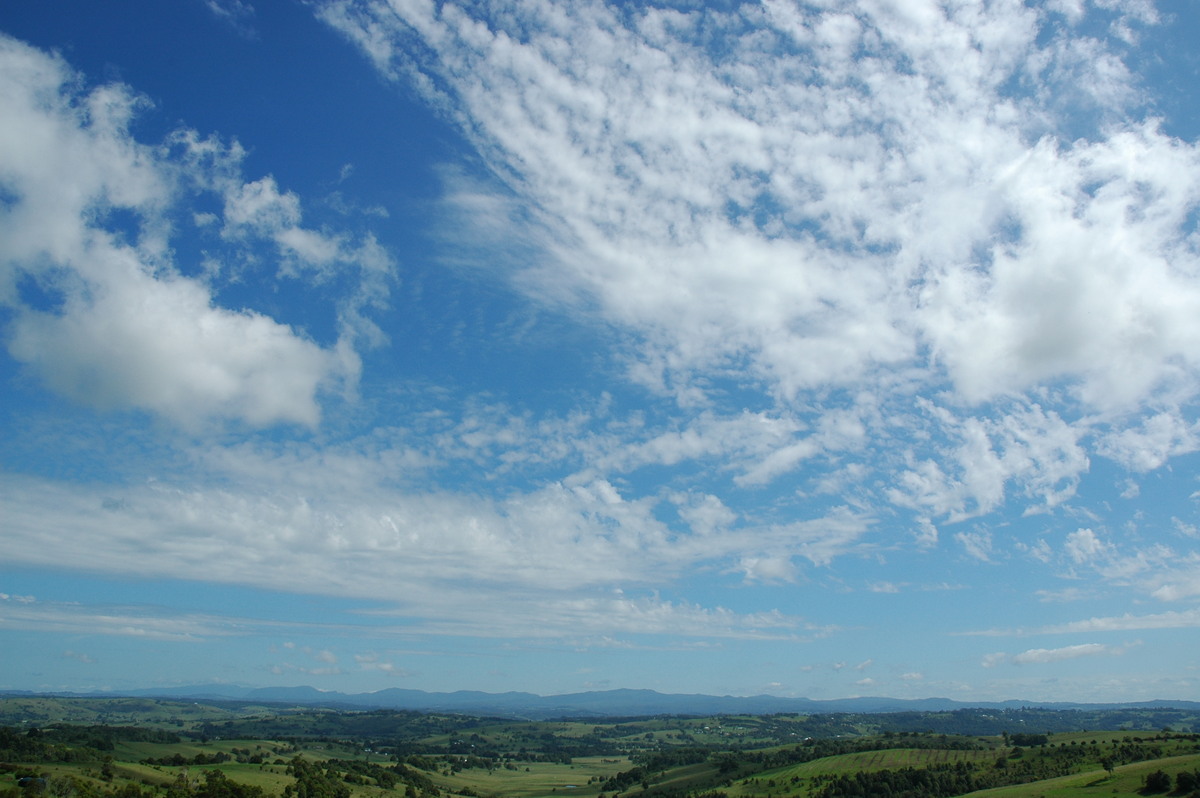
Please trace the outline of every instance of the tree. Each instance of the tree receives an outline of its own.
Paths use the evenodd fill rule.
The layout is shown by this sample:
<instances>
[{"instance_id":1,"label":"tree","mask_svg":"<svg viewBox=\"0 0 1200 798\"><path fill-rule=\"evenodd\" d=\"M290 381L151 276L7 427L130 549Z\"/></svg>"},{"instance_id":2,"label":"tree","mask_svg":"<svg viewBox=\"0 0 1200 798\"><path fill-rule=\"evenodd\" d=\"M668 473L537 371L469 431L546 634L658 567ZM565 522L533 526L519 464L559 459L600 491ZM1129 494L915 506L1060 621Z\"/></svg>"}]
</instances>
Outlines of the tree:
<instances>
[{"instance_id":1,"label":"tree","mask_svg":"<svg viewBox=\"0 0 1200 798\"><path fill-rule=\"evenodd\" d=\"M199 785L194 794L198 798L264 798L264 791L260 787L249 785L244 785L230 780L223 772L214 769L205 771L203 783Z\"/></svg>"},{"instance_id":2,"label":"tree","mask_svg":"<svg viewBox=\"0 0 1200 798\"><path fill-rule=\"evenodd\" d=\"M320 768L297 755L289 764L288 771L295 779L295 784L285 787L283 793L284 798L350 798L350 790L345 784L325 773Z\"/></svg>"},{"instance_id":3,"label":"tree","mask_svg":"<svg viewBox=\"0 0 1200 798\"><path fill-rule=\"evenodd\" d=\"M1166 792L1170 790L1172 785L1170 776L1161 770L1157 770L1145 776L1144 792L1148 794Z\"/></svg>"}]
</instances>

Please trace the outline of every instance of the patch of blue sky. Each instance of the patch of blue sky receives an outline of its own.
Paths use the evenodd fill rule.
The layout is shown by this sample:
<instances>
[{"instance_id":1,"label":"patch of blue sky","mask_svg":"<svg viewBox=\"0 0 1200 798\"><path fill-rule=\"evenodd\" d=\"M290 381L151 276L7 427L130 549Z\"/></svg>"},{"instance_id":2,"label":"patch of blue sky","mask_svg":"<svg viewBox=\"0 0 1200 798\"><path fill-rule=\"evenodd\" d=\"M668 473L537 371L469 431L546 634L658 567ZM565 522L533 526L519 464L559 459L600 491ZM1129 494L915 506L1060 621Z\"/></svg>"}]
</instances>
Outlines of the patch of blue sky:
<instances>
[{"instance_id":1,"label":"patch of blue sky","mask_svg":"<svg viewBox=\"0 0 1200 798\"><path fill-rule=\"evenodd\" d=\"M147 473L169 475L182 465L177 451L145 431L147 420L143 413L128 411L114 415L79 407L61 397L50 397L35 387L38 379L21 365L13 364L13 369L5 374L8 384L3 412L9 421L2 432L3 444L0 461L8 472L93 484L126 484L144 479Z\"/></svg>"},{"instance_id":2,"label":"patch of blue sky","mask_svg":"<svg viewBox=\"0 0 1200 798\"><path fill-rule=\"evenodd\" d=\"M1191 96L1192 88L1200 78L1200 56L1193 45L1200 33L1200 22L1190 4L1183 0L1171 0L1160 4L1160 12L1166 21L1162 28L1163 36L1145 36L1135 54L1137 70L1145 77L1146 85L1151 88L1147 98L1150 114L1162 121L1164 133L1188 141L1195 141L1200 135L1200 112Z\"/></svg>"},{"instance_id":3,"label":"patch of blue sky","mask_svg":"<svg viewBox=\"0 0 1200 798\"><path fill-rule=\"evenodd\" d=\"M58 284L59 280L71 278L69 271L51 269L38 275L26 273L18 274L14 285L20 302L42 313L59 313L67 299L62 286Z\"/></svg>"}]
</instances>

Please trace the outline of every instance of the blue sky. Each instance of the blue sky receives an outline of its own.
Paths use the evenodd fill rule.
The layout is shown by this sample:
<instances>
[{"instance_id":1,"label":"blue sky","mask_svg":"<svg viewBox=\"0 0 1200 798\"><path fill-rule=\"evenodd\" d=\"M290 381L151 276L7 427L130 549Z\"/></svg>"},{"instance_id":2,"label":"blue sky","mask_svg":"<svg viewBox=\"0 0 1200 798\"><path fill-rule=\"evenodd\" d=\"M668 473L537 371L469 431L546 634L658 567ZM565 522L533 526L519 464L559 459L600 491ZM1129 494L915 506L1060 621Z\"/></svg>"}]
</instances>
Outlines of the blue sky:
<instances>
[{"instance_id":1,"label":"blue sky","mask_svg":"<svg viewBox=\"0 0 1200 798\"><path fill-rule=\"evenodd\" d=\"M0 463L0 688L84 691L219 682L364 692L392 687L557 693L624 687L703 693L1098 701L1200 698L1200 143L1200 14L1192 3L1139 0L846 0L643 4L341 0L47 0L9 3L0 12Z\"/></svg>"}]
</instances>

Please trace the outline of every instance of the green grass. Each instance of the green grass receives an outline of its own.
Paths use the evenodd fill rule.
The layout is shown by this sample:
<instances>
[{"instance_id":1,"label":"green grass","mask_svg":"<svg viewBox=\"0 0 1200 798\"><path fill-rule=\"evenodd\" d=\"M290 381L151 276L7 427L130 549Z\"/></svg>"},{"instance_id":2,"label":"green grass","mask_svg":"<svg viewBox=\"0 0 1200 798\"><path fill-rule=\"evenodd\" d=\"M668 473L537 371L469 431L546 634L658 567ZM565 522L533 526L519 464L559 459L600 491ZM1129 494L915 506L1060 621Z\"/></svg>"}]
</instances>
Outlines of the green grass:
<instances>
[{"instance_id":1,"label":"green grass","mask_svg":"<svg viewBox=\"0 0 1200 798\"><path fill-rule=\"evenodd\" d=\"M405 713L339 713L329 710L300 713L277 708L268 712L244 705L181 704L144 699L62 701L42 698L0 699L0 722L20 729L57 722L141 726L194 735L176 743L116 742L111 782L100 782L103 752L87 751L97 762L30 764L38 772L87 778L103 791L127 784L169 785L184 768L177 765L142 765L141 760L228 754L228 762L186 766L192 780L215 768L235 782L260 787L273 798L294 781L275 760L368 760L384 766L396 761L366 748L423 753L437 768L422 772L446 795L469 790L480 796L523 798L597 798L607 779L634 766L631 757L689 746L742 752L734 763L728 755L651 774L650 793L722 790L734 798L807 798L815 777L908 768L919 769L960 762L972 763L994 776L997 759L1010 753L998 736L889 732L877 743L910 746L974 743L990 746L982 751L914 747L861 751L755 773L764 761L784 762L803 755L802 741L810 736L848 739L880 727L881 717L835 717L804 727L805 716L730 716L538 722ZM1180 769L1200 769L1200 749L1196 740L1161 740L1157 731L1119 730L1052 734L1048 745L1021 748L1018 758L1007 760L1009 777L1024 772L1060 772L1069 765L1085 772L1056 779L976 794L1001 798L1080 798L1136 795L1148 773L1160 768L1172 775ZM1168 759L1123 766L1112 777L1100 769L1100 759L1136 740ZM404 798L404 785L388 791L373 785L345 783L354 798ZM452 761L469 755L498 756L495 769L472 768L448 773L447 755ZM524 748L531 759L571 757L571 764L502 760ZM717 763L732 764L744 778L725 787ZM905 723L950 721L932 713ZM237 756L262 756L263 765L236 762ZM0 791L16 783L10 773L0 773ZM640 784L623 791L631 798L643 798ZM1176 720L1152 717L1157 728Z\"/></svg>"},{"instance_id":2,"label":"green grass","mask_svg":"<svg viewBox=\"0 0 1200 798\"><path fill-rule=\"evenodd\" d=\"M154 699L123 698L119 699L78 699L66 700L44 697L5 697L0 702L0 725L20 727L32 723L39 725L54 723L129 725L158 728L177 729L191 723L223 721L238 716L230 710L207 704L159 701Z\"/></svg>"},{"instance_id":3,"label":"green grass","mask_svg":"<svg viewBox=\"0 0 1200 798\"><path fill-rule=\"evenodd\" d=\"M970 798L1124 798L1142 797L1141 790L1147 775L1161 769L1173 778L1179 771L1200 769L1200 755L1187 755L1146 762L1135 763L1117 767L1111 777L1105 770L1095 770L1028 784L998 788L970 793Z\"/></svg>"},{"instance_id":4,"label":"green grass","mask_svg":"<svg viewBox=\"0 0 1200 798\"><path fill-rule=\"evenodd\" d=\"M628 760L598 757L579 757L570 765L555 763L526 763L519 765L517 770L498 768L490 772L483 769L466 769L449 776L430 775L439 786L451 791L459 791L465 786L482 795L501 795L516 798L541 798L547 796L559 798L564 795L595 796L601 792L603 781L620 771L629 769L632 765Z\"/></svg>"},{"instance_id":5,"label":"green grass","mask_svg":"<svg viewBox=\"0 0 1200 798\"><path fill-rule=\"evenodd\" d=\"M1118 730L1120 731L1092 731L1057 733L1049 736L1049 742L1056 744L1071 743L1084 744L1095 742L1099 744L1109 743L1135 737L1145 740L1150 740L1157 736L1156 732Z\"/></svg>"},{"instance_id":6,"label":"green grass","mask_svg":"<svg viewBox=\"0 0 1200 798\"><path fill-rule=\"evenodd\" d=\"M996 751L917 749L885 749L883 750L844 754L761 772L749 778L738 781L725 790L730 796L759 796L768 793L778 794L808 795L806 785L809 779L818 776L833 776L910 767L923 768L935 765L962 761L987 765L995 760Z\"/></svg>"},{"instance_id":7,"label":"green grass","mask_svg":"<svg viewBox=\"0 0 1200 798\"><path fill-rule=\"evenodd\" d=\"M667 778L655 782L655 787L676 788L685 790L700 789L708 790L717 781L718 768L713 763L701 763L680 767L669 771Z\"/></svg>"},{"instance_id":8,"label":"green grass","mask_svg":"<svg viewBox=\"0 0 1200 798\"><path fill-rule=\"evenodd\" d=\"M206 742L186 740L176 743L161 743L134 741L121 741L116 743L114 753L115 758L131 761L139 761L143 759L171 757L178 754L186 758L193 758L200 754L211 755L222 752L232 757L235 749L249 749L251 753L273 758L277 757L288 758L290 754L275 752L287 749L287 745L265 740L242 740L231 739Z\"/></svg>"},{"instance_id":9,"label":"green grass","mask_svg":"<svg viewBox=\"0 0 1200 798\"><path fill-rule=\"evenodd\" d=\"M781 774L807 776L822 774L837 774L902 768L906 767L919 768L940 764L964 761L974 763L992 763L997 755L992 751L909 749L886 749L884 750L846 754L822 759L782 769Z\"/></svg>"}]
</instances>

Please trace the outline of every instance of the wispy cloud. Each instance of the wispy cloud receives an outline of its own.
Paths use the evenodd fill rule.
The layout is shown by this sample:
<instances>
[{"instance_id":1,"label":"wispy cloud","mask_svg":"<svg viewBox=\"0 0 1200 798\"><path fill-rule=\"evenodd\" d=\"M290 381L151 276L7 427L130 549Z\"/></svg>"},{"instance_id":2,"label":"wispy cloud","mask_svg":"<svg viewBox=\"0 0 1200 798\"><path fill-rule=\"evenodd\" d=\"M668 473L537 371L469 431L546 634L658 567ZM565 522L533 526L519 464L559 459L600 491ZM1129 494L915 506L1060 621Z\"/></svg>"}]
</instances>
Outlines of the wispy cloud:
<instances>
[{"instance_id":1,"label":"wispy cloud","mask_svg":"<svg viewBox=\"0 0 1200 798\"><path fill-rule=\"evenodd\" d=\"M1080 644L1054 649L1031 649L1012 656L1012 662L1017 665L1049 663L1082 657L1103 655L1113 653L1113 649L1107 646L1094 644Z\"/></svg>"},{"instance_id":2,"label":"wispy cloud","mask_svg":"<svg viewBox=\"0 0 1200 798\"><path fill-rule=\"evenodd\" d=\"M415 671L398 666L392 661L374 652L354 655L355 662L362 670L380 672L396 678L410 678L415 675Z\"/></svg>"},{"instance_id":3,"label":"wispy cloud","mask_svg":"<svg viewBox=\"0 0 1200 798\"><path fill-rule=\"evenodd\" d=\"M234 29L238 33L247 38L253 38L257 35L252 23L256 13L253 5L245 0L203 0L205 6L211 13Z\"/></svg>"},{"instance_id":4,"label":"wispy cloud","mask_svg":"<svg viewBox=\"0 0 1200 798\"><path fill-rule=\"evenodd\" d=\"M1098 617L1045 627L1039 632L1051 634L1079 632L1118 631L1134 631L1158 629L1189 628L1200 627L1200 608L1142 615L1125 614L1120 616Z\"/></svg>"},{"instance_id":5,"label":"wispy cloud","mask_svg":"<svg viewBox=\"0 0 1200 798\"><path fill-rule=\"evenodd\" d=\"M990 654L983 658L981 665L986 668L993 668L1006 663L1018 666L1055 663L1084 657L1107 656L1119 656L1127 652L1130 646L1115 647L1096 643L1070 645L1052 649L1031 649L1012 655L1001 652Z\"/></svg>"},{"instance_id":6,"label":"wispy cloud","mask_svg":"<svg viewBox=\"0 0 1200 798\"><path fill-rule=\"evenodd\" d=\"M673 13L649 7L625 16L597 2L545 15L520 7L435 14L430 7L338 0L320 5L320 15L362 48L385 75L419 86L461 124L511 190L536 209L536 224L516 233L543 254L509 263L518 285L568 304L598 308L607 319L636 332L629 376L689 407L718 401L704 386L736 364L779 401L780 411L756 424L708 410L696 423L625 450L625 456L664 464L707 455L738 463L737 485L763 484L870 438L896 440L882 419L895 423L914 392L954 391L956 402L920 401L921 415L903 419L930 437L929 450L900 446L900 462L874 463L886 473L883 499L954 521L992 511L1017 495L1036 511L1070 499L1093 451L1128 462L1153 462L1195 446L1180 414L1154 407L1158 393L1179 388L1170 358L1190 358L1200 294L1174 263L1194 263L1184 211L1198 200L1196 149L1137 119L1137 97L1114 42L1073 39L1058 15L1004 2L971 17L943 9L925 14L846 1L820 10L777 2L759 11ZM875 402L823 406L802 421L789 403L801 390L863 387ZM1058 137L1055 132L1080 108L1103 109L1105 126ZM1120 331L1151 307L1171 308L1147 339ZM995 556L978 532L958 539L977 560ZM870 79L861 79L860 48L872 50ZM840 471L866 481L874 470ZM719 59L702 43L721 40ZM1104 244L1120 229L1122 246Z\"/></svg>"},{"instance_id":7,"label":"wispy cloud","mask_svg":"<svg viewBox=\"0 0 1200 798\"><path fill-rule=\"evenodd\" d=\"M124 606L91 607L67 603L38 601L23 603L0 601L0 628L93 635L110 635L176 642L200 642L212 638L246 634L248 630L242 621L205 614L166 613L155 608ZM68 652L66 656L90 663L90 658Z\"/></svg>"},{"instance_id":8,"label":"wispy cloud","mask_svg":"<svg viewBox=\"0 0 1200 798\"><path fill-rule=\"evenodd\" d=\"M735 357L748 357L752 373L785 397L814 386L892 382L880 375L917 363L938 383L947 379L963 399L978 403L1060 378L1077 382L1071 394L1094 407L1133 407L1173 382L1171 356L1188 361L1197 293L1169 259L1195 260L1185 233L1186 208L1196 203L1196 150L1135 119L1137 95L1112 43L1054 32L1057 17L1017 3L1000 3L971 17L947 10L912 16L904 9L846 2L821 11L777 3L762 11L673 13L650 7L626 16L596 2L546 15L521 7L438 14L430 7L341 0L321 5L322 17L362 47L386 76L414 81L457 119L510 187L537 207L546 269L527 273L524 284L594 298L609 317L643 332L638 374L682 399L698 388L691 376ZM1021 458L1037 493L1057 501L1085 461L1078 452ZM1056 127L1082 106L1103 109L1105 127L1058 139ZM1121 331L1147 307L1164 307L1172 307L1153 335L1132 341ZM971 476L976 501L995 502L996 482L976 469ZM1033 434L1025 420L1013 439L1035 447L1055 439ZM1142 447L1116 433L1104 444L1110 454ZM867 81L854 54L865 46L877 49ZM700 43L717 38L725 44L718 59ZM925 342L937 363L915 360ZM1153 181L1152 193L1136 189L1137 180ZM1120 229L1123 246L1105 246ZM672 287L687 283L686 302Z\"/></svg>"},{"instance_id":9,"label":"wispy cloud","mask_svg":"<svg viewBox=\"0 0 1200 798\"><path fill-rule=\"evenodd\" d=\"M992 535L987 530L978 530L971 532L955 533L955 540L960 544L967 555L974 559L986 562L991 562L993 551Z\"/></svg>"},{"instance_id":10,"label":"wispy cloud","mask_svg":"<svg viewBox=\"0 0 1200 798\"><path fill-rule=\"evenodd\" d=\"M511 590L505 596L493 596L485 603L468 593L442 597L436 607L423 610L433 618L419 629L424 633L475 636L487 638L556 638L586 634L600 636L618 630L623 637L667 635L681 637L752 640L803 640L826 636L837 629L775 611L756 613L740 613L722 607L708 608L691 604L664 600L659 597L627 597L621 593L603 598L551 598L538 594L520 595ZM412 615L410 608L395 610L380 609L367 612L373 616Z\"/></svg>"},{"instance_id":11,"label":"wispy cloud","mask_svg":"<svg viewBox=\"0 0 1200 798\"><path fill-rule=\"evenodd\" d=\"M989 630L963 633L968 635L989 636L1016 636L1056 634L1150 630L1155 629L1169 629L1194 628L1200 626L1200 608L1178 611L1171 611L1142 615L1128 613L1118 616L1094 617L1082 620L1027 629Z\"/></svg>"}]
</instances>

